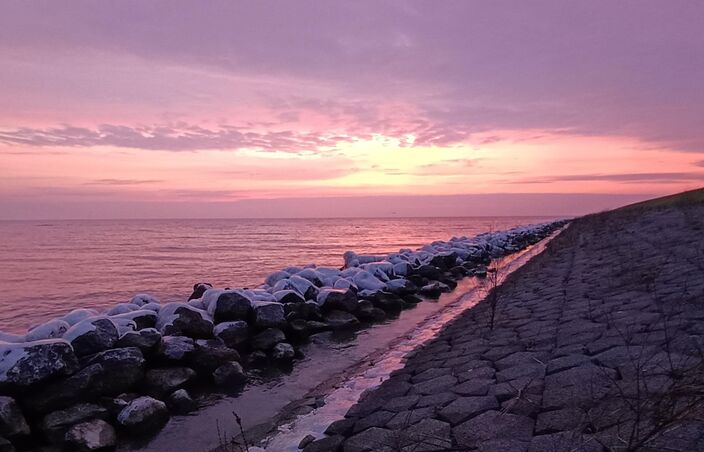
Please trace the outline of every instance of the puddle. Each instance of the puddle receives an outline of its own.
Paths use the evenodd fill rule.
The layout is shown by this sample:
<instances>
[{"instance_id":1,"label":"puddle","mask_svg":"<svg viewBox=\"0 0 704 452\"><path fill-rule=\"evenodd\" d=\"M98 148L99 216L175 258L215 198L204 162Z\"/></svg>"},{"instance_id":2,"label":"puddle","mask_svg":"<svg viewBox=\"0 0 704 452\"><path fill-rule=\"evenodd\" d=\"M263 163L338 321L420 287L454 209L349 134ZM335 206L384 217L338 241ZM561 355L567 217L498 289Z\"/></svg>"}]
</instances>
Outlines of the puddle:
<instances>
[{"instance_id":1,"label":"puddle","mask_svg":"<svg viewBox=\"0 0 704 452\"><path fill-rule=\"evenodd\" d=\"M184 449L198 451L214 450L223 443L223 439L237 437L240 432L232 412L239 414L250 445L257 439L265 438L259 445L270 451L297 451L300 440L309 434L319 438L331 422L341 418L366 389L375 387L388 378L392 371L403 367L405 355L420 345L434 338L447 323L484 298L488 283L479 278L463 278L453 292L442 295L438 301L424 301L412 309L404 311L397 318L345 336L319 335L301 349L306 357L296 363L289 373L276 373L264 376L250 385L237 397L218 398L191 415L174 417L160 433L147 444L123 445L119 450L159 451ZM494 261L493 266L498 266L500 281L542 251L554 235L524 250ZM310 397L323 397L326 404L305 414L294 417L297 401Z\"/></svg>"}]
</instances>

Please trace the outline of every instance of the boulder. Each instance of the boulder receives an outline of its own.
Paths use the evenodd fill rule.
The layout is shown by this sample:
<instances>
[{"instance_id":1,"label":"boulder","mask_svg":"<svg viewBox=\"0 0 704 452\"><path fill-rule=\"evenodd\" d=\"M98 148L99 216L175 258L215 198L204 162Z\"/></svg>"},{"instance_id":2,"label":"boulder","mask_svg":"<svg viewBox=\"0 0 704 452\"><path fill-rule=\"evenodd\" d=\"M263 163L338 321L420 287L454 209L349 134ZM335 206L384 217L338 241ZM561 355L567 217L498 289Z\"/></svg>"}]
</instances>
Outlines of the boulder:
<instances>
[{"instance_id":1,"label":"boulder","mask_svg":"<svg viewBox=\"0 0 704 452\"><path fill-rule=\"evenodd\" d=\"M405 276L411 273L412 272L412 268L409 262L399 262L393 265L393 273L398 276Z\"/></svg>"},{"instance_id":2,"label":"boulder","mask_svg":"<svg viewBox=\"0 0 704 452\"><path fill-rule=\"evenodd\" d=\"M265 282L267 285L272 287L277 283L282 280L287 279L291 276L290 274L284 271L277 271L273 273L272 273L265 278Z\"/></svg>"},{"instance_id":3,"label":"boulder","mask_svg":"<svg viewBox=\"0 0 704 452\"><path fill-rule=\"evenodd\" d=\"M217 368L213 373L213 377L216 384L221 387L235 389L246 383L247 377L241 365L237 362L232 361L224 364Z\"/></svg>"},{"instance_id":4,"label":"boulder","mask_svg":"<svg viewBox=\"0 0 704 452\"><path fill-rule=\"evenodd\" d=\"M94 419L89 421L80 423L73 426L69 429L65 436L65 441L72 446L72 450L83 451L90 451L105 450L116 446L116 433L113 427L102 419Z\"/></svg>"},{"instance_id":5,"label":"boulder","mask_svg":"<svg viewBox=\"0 0 704 452\"><path fill-rule=\"evenodd\" d=\"M384 292L377 292L371 300L374 306L386 312L398 312L402 310L405 306L404 302L398 295Z\"/></svg>"},{"instance_id":6,"label":"boulder","mask_svg":"<svg viewBox=\"0 0 704 452\"><path fill-rule=\"evenodd\" d=\"M157 320L156 327L163 336L185 336L193 338L208 338L212 337L213 323L207 312L184 303L170 303L160 309Z\"/></svg>"},{"instance_id":7,"label":"boulder","mask_svg":"<svg viewBox=\"0 0 704 452\"><path fill-rule=\"evenodd\" d=\"M158 316L156 312L151 310L145 309L139 309L126 313L113 316L113 318L120 319L125 319L133 321L135 324L136 330L141 330L147 328L153 328L156 324Z\"/></svg>"},{"instance_id":8,"label":"boulder","mask_svg":"<svg viewBox=\"0 0 704 452\"><path fill-rule=\"evenodd\" d=\"M16 450L11 442L5 438L1 437L0 438L0 452L15 452Z\"/></svg>"},{"instance_id":9,"label":"boulder","mask_svg":"<svg viewBox=\"0 0 704 452\"><path fill-rule=\"evenodd\" d=\"M29 330L24 339L25 342L32 342L40 340L56 338L61 338L71 326L65 321L61 319L53 319Z\"/></svg>"},{"instance_id":10,"label":"boulder","mask_svg":"<svg viewBox=\"0 0 704 452\"><path fill-rule=\"evenodd\" d=\"M220 323L216 325L213 331L215 337L222 341L227 346L233 348L238 346L246 341L250 335L250 329L247 322L239 320L240 321L226 322Z\"/></svg>"},{"instance_id":11,"label":"boulder","mask_svg":"<svg viewBox=\"0 0 704 452\"><path fill-rule=\"evenodd\" d=\"M457 261L458 257L457 253L453 252L441 252L437 254L430 260L429 265L434 266L438 268L443 270L447 270L457 265Z\"/></svg>"},{"instance_id":12,"label":"boulder","mask_svg":"<svg viewBox=\"0 0 704 452\"><path fill-rule=\"evenodd\" d=\"M188 358L195 349L195 341L189 337L179 336L164 336L157 351L157 357L163 360L170 361L180 361Z\"/></svg>"},{"instance_id":13,"label":"boulder","mask_svg":"<svg viewBox=\"0 0 704 452\"><path fill-rule=\"evenodd\" d=\"M46 415L41 422L41 430L49 441L56 443L61 442L64 438L66 433L71 426L92 419L106 419L110 416L108 410L98 405L90 403L82 403L70 407L66 409L53 412Z\"/></svg>"},{"instance_id":14,"label":"boulder","mask_svg":"<svg viewBox=\"0 0 704 452\"><path fill-rule=\"evenodd\" d=\"M188 386L197 380L197 376L194 370L187 367L172 367L166 368L151 369L146 372L145 379L145 388L147 393L160 399L178 389Z\"/></svg>"},{"instance_id":15,"label":"boulder","mask_svg":"<svg viewBox=\"0 0 704 452\"><path fill-rule=\"evenodd\" d=\"M354 312L355 316L362 320L367 321L383 321L386 317L386 313L382 310L374 306L372 302L368 300L359 300L357 309Z\"/></svg>"},{"instance_id":16,"label":"boulder","mask_svg":"<svg viewBox=\"0 0 704 452\"><path fill-rule=\"evenodd\" d=\"M254 324L260 328L279 328L285 326L286 324L284 309L283 304L274 302L260 302L258 301L253 303L254 313Z\"/></svg>"},{"instance_id":17,"label":"boulder","mask_svg":"<svg viewBox=\"0 0 704 452\"><path fill-rule=\"evenodd\" d=\"M74 351L77 356L84 356L100 352L111 348L119 338L118 330L115 324L107 317L96 317L83 320L72 326L63 336L65 340L69 341Z\"/></svg>"},{"instance_id":18,"label":"boulder","mask_svg":"<svg viewBox=\"0 0 704 452\"><path fill-rule=\"evenodd\" d=\"M70 344L65 339L48 339L46 340L24 343L0 343L0 389L4 386L19 387L28 386L55 377L73 373L78 367L78 361Z\"/></svg>"},{"instance_id":19,"label":"boulder","mask_svg":"<svg viewBox=\"0 0 704 452\"><path fill-rule=\"evenodd\" d=\"M304 319L297 318L288 321L288 336L294 339L299 340L303 340L308 337L310 333L308 327L307 323Z\"/></svg>"},{"instance_id":20,"label":"boulder","mask_svg":"<svg viewBox=\"0 0 704 452\"><path fill-rule=\"evenodd\" d=\"M338 310L349 312L351 312L356 308L357 302L357 297L354 292L350 290L324 288L320 290L316 299L317 304L325 311Z\"/></svg>"},{"instance_id":21,"label":"boulder","mask_svg":"<svg viewBox=\"0 0 704 452\"><path fill-rule=\"evenodd\" d=\"M212 289L212 285L209 283L196 283L193 287L193 291L191 295L189 296L188 300L196 299L200 299L202 297L206 290L211 289Z\"/></svg>"},{"instance_id":22,"label":"boulder","mask_svg":"<svg viewBox=\"0 0 704 452\"><path fill-rule=\"evenodd\" d=\"M285 335L280 329L274 328L269 328L254 336L251 341L250 344L253 349L264 350L269 350L273 348L277 343L284 342L286 339Z\"/></svg>"},{"instance_id":23,"label":"boulder","mask_svg":"<svg viewBox=\"0 0 704 452\"><path fill-rule=\"evenodd\" d=\"M139 309L138 305L127 303L120 303L110 308L106 313L107 316L115 316L121 314L128 313Z\"/></svg>"},{"instance_id":24,"label":"boulder","mask_svg":"<svg viewBox=\"0 0 704 452\"><path fill-rule=\"evenodd\" d=\"M317 287L321 287L323 284L323 279L325 279L324 275L319 273L316 269L312 268L306 268L295 274L297 276L303 278L309 281Z\"/></svg>"},{"instance_id":25,"label":"boulder","mask_svg":"<svg viewBox=\"0 0 704 452\"><path fill-rule=\"evenodd\" d=\"M193 411L197 409L197 404L190 395L187 390L183 389L178 389L171 394L168 398L166 403L171 411L177 414L186 414Z\"/></svg>"},{"instance_id":26,"label":"boulder","mask_svg":"<svg viewBox=\"0 0 704 452\"><path fill-rule=\"evenodd\" d=\"M208 313L212 316L215 323L237 320L245 320L250 317L252 310L252 301L246 295L239 291L229 290L221 293L216 300L208 305Z\"/></svg>"},{"instance_id":27,"label":"boulder","mask_svg":"<svg viewBox=\"0 0 704 452\"><path fill-rule=\"evenodd\" d=\"M137 294L130 299L129 303L139 306L141 308L148 304L159 304L160 302L158 299L151 295L142 293L143 294Z\"/></svg>"},{"instance_id":28,"label":"boulder","mask_svg":"<svg viewBox=\"0 0 704 452\"><path fill-rule=\"evenodd\" d=\"M195 341L195 349L190 355L188 359L189 364L200 374L205 375L209 375L224 362L233 361L240 361L240 354L235 350L226 346L223 342L218 339L202 340Z\"/></svg>"},{"instance_id":29,"label":"boulder","mask_svg":"<svg viewBox=\"0 0 704 452\"><path fill-rule=\"evenodd\" d=\"M378 291L383 290L387 285L375 276L368 272L363 270L359 272L353 276L352 281L360 290L365 290Z\"/></svg>"},{"instance_id":30,"label":"boulder","mask_svg":"<svg viewBox=\"0 0 704 452\"><path fill-rule=\"evenodd\" d=\"M161 334L154 328L146 328L138 331L129 331L123 334L118 340L115 345L117 347L136 347L140 349L144 355L153 351L156 350L162 339Z\"/></svg>"},{"instance_id":31,"label":"boulder","mask_svg":"<svg viewBox=\"0 0 704 452\"><path fill-rule=\"evenodd\" d=\"M335 310L329 312L324 316L325 322L330 328L335 329L341 329L352 328L360 324L359 319L352 314L348 312Z\"/></svg>"},{"instance_id":32,"label":"boulder","mask_svg":"<svg viewBox=\"0 0 704 452\"><path fill-rule=\"evenodd\" d=\"M292 345L288 343L282 342L275 345L271 352L271 356L273 360L284 362L289 362L293 359L295 355L295 351Z\"/></svg>"},{"instance_id":33,"label":"boulder","mask_svg":"<svg viewBox=\"0 0 704 452\"><path fill-rule=\"evenodd\" d=\"M75 309L64 315L61 319L65 321L72 326L88 318L98 316L98 311L91 309L82 309Z\"/></svg>"},{"instance_id":34,"label":"boulder","mask_svg":"<svg viewBox=\"0 0 704 452\"><path fill-rule=\"evenodd\" d=\"M423 265L415 270L415 273L420 276L432 280L436 280L443 275L442 271L438 268L432 265Z\"/></svg>"},{"instance_id":35,"label":"boulder","mask_svg":"<svg viewBox=\"0 0 704 452\"><path fill-rule=\"evenodd\" d=\"M165 403L150 397L143 396L133 400L121 411L117 417L117 421L122 427L131 432L136 433L147 433L157 431L168 422L170 415Z\"/></svg>"},{"instance_id":36,"label":"boulder","mask_svg":"<svg viewBox=\"0 0 704 452\"><path fill-rule=\"evenodd\" d=\"M5 396L0 396L0 435L6 437L24 436L30 434L30 428L21 410L13 398Z\"/></svg>"},{"instance_id":37,"label":"boulder","mask_svg":"<svg viewBox=\"0 0 704 452\"><path fill-rule=\"evenodd\" d=\"M418 291L418 287L413 283L409 280L405 279L395 279L389 281L386 285L389 292L399 295L404 295L416 293Z\"/></svg>"},{"instance_id":38,"label":"boulder","mask_svg":"<svg viewBox=\"0 0 704 452\"><path fill-rule=\"evenodd\" d=\"M312 299L316 297L318 292L318 288L310 281L296 274L294 274L287 280L290 287L294 290L300 294L306 299Z\"/></svg>"},{"instance_id":39,"label":"boulder","mask_svg":"<svg viewBox=\"0 0 704 452\"><path fill-rule=\"evenodd\" d=\"M277 302L285 304L292 303L300 303L306 300L297 292L293 290L281 290L273 293L274 296Z\"/></svg>"},{"instance_id":40,"label":"boulder","mask_svg":"<svg viewBox=\"0 0 704 452\"><path fill-rule=\"evenodd\" d=\"M429 298L438 298L441 294L443 290L441 284L437 281L426 285L420 288L419 293L423 296Z\"/></svg>"},{"instance_id":41,"label":"boulder","mask_svg":"<svg viewBox=\"0 0 704 452\"><path fill-rule=\"evenodd\" d=\"M94 355L80 371L68 377L41 387L25 396L24 403L32 412L43 413L65 407L81 401L107 395L116 395L128 391L138 384L143 377L144 358L138 348L129 348L113 349Z\"/></svg>"}]
</instances>

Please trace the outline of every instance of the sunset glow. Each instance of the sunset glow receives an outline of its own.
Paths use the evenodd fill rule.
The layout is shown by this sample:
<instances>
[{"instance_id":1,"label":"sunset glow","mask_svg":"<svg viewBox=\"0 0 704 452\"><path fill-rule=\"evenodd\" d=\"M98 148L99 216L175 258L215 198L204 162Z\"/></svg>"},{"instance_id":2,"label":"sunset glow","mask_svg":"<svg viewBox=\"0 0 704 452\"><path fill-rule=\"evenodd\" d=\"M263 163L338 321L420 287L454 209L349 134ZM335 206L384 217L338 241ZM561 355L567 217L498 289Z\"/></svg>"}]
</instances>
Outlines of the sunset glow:
<instances>
[{"instance_id":1,"label":"sunset glow","mask_svg":"<svg viewBox=\"0 0 704 452\"><path fill-rule=\"evenodd\" d=\"M591 209L701 186L704 181L704 38L700 30L704 8L695 2L664 9L625 1L607 15L599 13L596 1L563 12L546 2L520 8L515 16L485 3L462 2L444 5L362 2L334 8L322 2L282 3L272 10L258 4L230 5L225 9L175 1L143 8L129 2L111 3L5 3L0 20L0 172L1 218L103 218L131 216L189 217L195 205L199 216L276 216L282 213L272 199L321 200L328 198L362 198L379 213L394 213L388 197L491 195L560 194L562 201L543 210L544 214L580 214ZM301 210L301 216L329 213L325 203ZM602 203L581 206L572 195L590 195ZM256 204L255 210L238 208L243 199ZM196 13L198 21L183 21Z\"/></svg>"}]
</instances>

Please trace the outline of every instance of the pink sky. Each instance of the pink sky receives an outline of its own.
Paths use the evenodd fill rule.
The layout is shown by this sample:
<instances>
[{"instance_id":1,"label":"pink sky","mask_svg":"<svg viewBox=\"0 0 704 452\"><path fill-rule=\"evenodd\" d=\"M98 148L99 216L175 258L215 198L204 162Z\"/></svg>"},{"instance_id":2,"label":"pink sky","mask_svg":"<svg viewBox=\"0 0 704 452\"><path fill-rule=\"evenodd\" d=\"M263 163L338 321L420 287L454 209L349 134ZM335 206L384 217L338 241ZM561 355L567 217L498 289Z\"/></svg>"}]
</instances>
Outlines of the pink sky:
<instances>
[{"instance_id":1,"label":"pink sky","mask_svg":"<svg viewBox=\"0 0 704 452\"><path fill-rule=\"evenodd\" d=\"M329 2L320 0L291 2L3 1L0 14L0 219L35 218L372 216L397 215L574 215L704 185L704 3L657 1L491 1L379 1Z\"/></svg>"}]
</instances>

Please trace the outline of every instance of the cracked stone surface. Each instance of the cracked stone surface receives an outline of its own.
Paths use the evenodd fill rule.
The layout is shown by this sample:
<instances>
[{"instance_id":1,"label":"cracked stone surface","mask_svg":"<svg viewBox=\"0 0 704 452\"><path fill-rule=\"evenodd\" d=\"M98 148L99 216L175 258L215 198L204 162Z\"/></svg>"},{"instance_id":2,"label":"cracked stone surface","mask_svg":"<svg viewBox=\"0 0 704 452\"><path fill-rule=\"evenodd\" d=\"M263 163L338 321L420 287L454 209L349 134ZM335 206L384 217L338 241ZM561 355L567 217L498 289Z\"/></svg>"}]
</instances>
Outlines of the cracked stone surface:
<instances>
[{"instance_id":1,"label":"cracked stone surface","mask_svg":"<svg viewBox=\"0 0 704 452\"><path fill-rule=\"evenodd\" d=\"M345 424L338 420L331 432L345 437L344 452L387 450L418 451L460 450L524 452L563 451L601 452L634 448L651 452L665 450L704 450L704 295L704 204L637 207L577 219L548 246L546 250L512 275L499 287L495 327L489 328L490 305L484 301L460 315L432 340L408 355L405 366L376 390L368 393L347 413ZM676 419L653 418L656 406L678 410ZM658 428L651 420L672 421L667 429Z\"/></svg>"}]
</instances>

